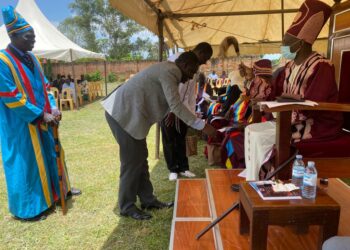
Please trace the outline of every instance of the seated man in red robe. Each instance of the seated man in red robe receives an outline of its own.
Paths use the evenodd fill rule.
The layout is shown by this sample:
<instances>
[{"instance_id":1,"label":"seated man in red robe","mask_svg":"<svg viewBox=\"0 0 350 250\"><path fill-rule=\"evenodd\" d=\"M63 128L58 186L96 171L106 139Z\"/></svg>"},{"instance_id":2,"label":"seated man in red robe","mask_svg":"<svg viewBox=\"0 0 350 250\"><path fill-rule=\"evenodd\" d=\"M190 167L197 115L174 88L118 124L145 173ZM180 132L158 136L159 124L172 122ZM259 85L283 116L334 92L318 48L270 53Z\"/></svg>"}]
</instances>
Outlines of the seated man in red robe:
<instances>
[{"instance_id":1,"label":"seated man in red robe","mask_svg":"<svg viewBox=\"0 0 350 250\"><path fill-rule=\"evenodd\" d=\"M331 7L321 1L315 0L306 0L300 8L292 24L286 32L282 42L281 52L284 57L291 60L286 65L283 70L281 70L274 83L271 98L279 96L283 93L298 95L305 99L320 102L337 102L338 94L333 65L325 58L316 52L312 51L312 45L329 17L332 11ZM294 111L292 115L292 129L293 133L292 138L295 141L305 140L314 141L328 140L337 136L341 130L342 120L341 114L334 112ZM245 159L247 167L246 180L253 180L258 179L259 169L268 158L275 141L275 123L270 122L268 123L252 124L245 129Z\"/></svg>"}]
</instances>

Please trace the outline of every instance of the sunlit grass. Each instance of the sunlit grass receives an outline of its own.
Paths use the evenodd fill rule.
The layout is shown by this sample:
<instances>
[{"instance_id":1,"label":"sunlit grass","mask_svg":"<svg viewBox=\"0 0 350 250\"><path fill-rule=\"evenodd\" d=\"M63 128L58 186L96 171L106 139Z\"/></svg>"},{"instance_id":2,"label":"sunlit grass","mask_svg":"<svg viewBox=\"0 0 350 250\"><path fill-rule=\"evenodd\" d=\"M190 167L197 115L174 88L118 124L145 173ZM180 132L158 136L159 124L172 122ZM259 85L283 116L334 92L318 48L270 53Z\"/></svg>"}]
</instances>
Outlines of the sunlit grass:
<instances>
[{"instance_id":1,"label":"sunlit grass","mask_svg":"<svg viewBox=\"0 0 350 250\"><path fill-rule=\"evenodd\" d=\"M32 223L25 223L14 220L8 212L6 187L2 166L0 171L0 249L148 249L168 249L173 209L153 212L154 218L149 221L140 222L119 216L119 211L116 207L119 179L119 164L118 147L104 118L104 112L99 101L84 106L78 111L64 111L60 129L60 136L66 155L66 159L72 186L82 189L83 195L75 198L69 203L70 207L66 216L62 216L59 208L44 221ZM161 152L161 160L155 160L155 125L148 136L149 164L152 182L157 196L160 200L169 201L174 199L175 189L175 182L168 182L168 172ZM198 150L199 156L190 157L190 169L200 177L204 177L204 169L208 167L203 154L203 143L201 143ZM116 85L109 85L110 89Z\"/></svg>"}]
</instances>

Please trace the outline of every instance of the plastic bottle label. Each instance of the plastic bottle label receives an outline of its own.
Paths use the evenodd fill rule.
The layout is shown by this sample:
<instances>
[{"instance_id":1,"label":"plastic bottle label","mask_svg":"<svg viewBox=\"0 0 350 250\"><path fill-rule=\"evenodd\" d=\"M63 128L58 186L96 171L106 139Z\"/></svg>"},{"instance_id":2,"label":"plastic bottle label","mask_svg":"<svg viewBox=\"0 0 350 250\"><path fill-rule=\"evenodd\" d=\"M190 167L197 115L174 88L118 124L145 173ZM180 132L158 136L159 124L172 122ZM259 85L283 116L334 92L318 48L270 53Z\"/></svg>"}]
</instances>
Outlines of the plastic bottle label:
<instances>
[{"instance_id":1,"label":"plastic bottle label","mask_svg":"<svg viewBox=\"0 0 350 250\"><path fill-rule=\"evenodd\" d=\"M294 167L292 172L292 176L298 178L302 178L304 175L304 167L300 166L296 167Z\"/></svg>"},{"instance_id":2,"label":"plastic bottle label","mask_svg":"<svg viewBox=\"0 0 350 250\"><path fill-rule=\"evenodd\" d=\"M313 174L304 174L303 183L306 186L316 186L317 182L317 176Z\"/></svg>"}]
</instances>

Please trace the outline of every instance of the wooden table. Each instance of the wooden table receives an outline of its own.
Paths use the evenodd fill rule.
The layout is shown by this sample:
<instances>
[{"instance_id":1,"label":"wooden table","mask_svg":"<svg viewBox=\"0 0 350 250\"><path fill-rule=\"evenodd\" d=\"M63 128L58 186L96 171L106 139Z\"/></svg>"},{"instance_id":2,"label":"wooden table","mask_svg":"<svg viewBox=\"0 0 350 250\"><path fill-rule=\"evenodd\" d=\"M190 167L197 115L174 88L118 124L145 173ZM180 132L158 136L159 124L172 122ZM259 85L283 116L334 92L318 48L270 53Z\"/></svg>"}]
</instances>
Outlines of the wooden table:
<instances>
[{"instance_id":1,"label":"wooden table","mask_svg":"<svg viewBox=\"0 0 350 250\"><path fill-rule=\"evenodd\" d=\"M337 235L340 212L340 206L322 190L317 190L317 195L315 200L309 200L305 199L297 200L280 200L270 201L262 200L255 190L251 187L249 183L242 183L240 187L240 218L239 227L241 234L250 233L250 249L255 250L266 249L268 232L268 225L294 225L302 227L310 225L320 225L318 245L318 249L321 249L324 241L333 236Z\"/></svg>"}]
</instances>

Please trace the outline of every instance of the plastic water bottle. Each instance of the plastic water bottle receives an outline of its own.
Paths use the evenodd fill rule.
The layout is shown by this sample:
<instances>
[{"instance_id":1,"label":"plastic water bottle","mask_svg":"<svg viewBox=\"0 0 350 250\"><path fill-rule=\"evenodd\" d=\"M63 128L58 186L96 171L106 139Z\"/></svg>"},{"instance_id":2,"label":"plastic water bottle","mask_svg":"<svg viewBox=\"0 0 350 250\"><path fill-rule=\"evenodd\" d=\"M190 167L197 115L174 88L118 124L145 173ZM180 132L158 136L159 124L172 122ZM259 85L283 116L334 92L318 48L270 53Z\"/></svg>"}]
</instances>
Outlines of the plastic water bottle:
<instances>
[{"instance_id":1,"label":"plastic water bottle","mask_svg":"<svg viewBox=\"0 0 350 250\"><path fill-rule=\"evenodd\" d=\"M303 185L303 179L304 175L305 167L304 163L302 159L302 155L297 155L295 160L293 164L292 171L292 183L296 186L301 188Z\"/></svg>"},{"instance_id":2,"label":"plastic water bottle","mask_svg":"<svg viewBox=\"0 0 350 250\"><path fill-rule=\"evenodd\" d=\"M309 199L314 199L316 196L317 176L317 171L315 167L315 162L311 161L309 161L306 168L305 169L303 181L302 194L303 197Z\"/></svg>"}]
</instances>

